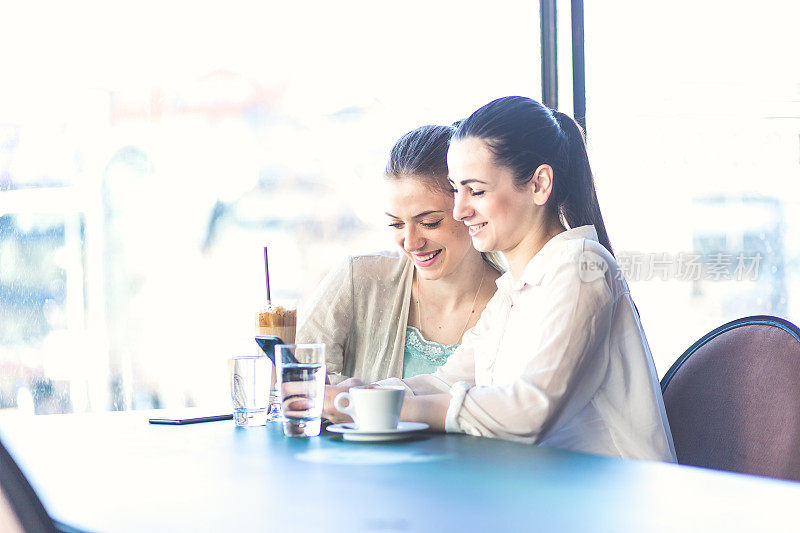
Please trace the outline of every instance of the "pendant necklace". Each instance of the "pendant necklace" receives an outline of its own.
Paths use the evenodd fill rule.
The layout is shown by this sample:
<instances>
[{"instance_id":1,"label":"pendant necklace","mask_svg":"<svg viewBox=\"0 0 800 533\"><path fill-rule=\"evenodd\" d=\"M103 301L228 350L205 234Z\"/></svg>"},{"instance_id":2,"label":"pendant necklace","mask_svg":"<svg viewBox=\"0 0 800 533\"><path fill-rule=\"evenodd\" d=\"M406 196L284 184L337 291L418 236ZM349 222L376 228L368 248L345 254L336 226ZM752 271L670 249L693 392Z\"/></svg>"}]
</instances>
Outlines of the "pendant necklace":
<instances>
[{"instance_id":1,"label":"pendant necklace","mask_svg":"<svg viewBox=\"0 0 800 533\"><path fill-rule=\"evenodd\" d=\"M458 343L460 343L469 323L471 316L474 312L476 302L482 286L485 276L485 268L482 273L481 280L475 295L465 323L458 337ZM415 277L417 293L417 311L420 328L420 333L422 333L423 323L420 304L421 296L418 272L415 272Z\"/></svg>"}]
</instances>

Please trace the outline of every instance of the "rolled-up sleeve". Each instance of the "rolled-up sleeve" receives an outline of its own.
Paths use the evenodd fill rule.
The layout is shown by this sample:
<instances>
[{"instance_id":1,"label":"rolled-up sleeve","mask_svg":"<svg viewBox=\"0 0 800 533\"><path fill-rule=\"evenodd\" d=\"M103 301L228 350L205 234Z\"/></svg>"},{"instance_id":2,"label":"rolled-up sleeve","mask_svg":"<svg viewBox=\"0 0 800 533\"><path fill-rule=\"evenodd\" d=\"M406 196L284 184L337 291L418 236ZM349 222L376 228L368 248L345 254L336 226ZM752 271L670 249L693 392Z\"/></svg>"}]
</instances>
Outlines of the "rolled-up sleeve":
<instances>
[{"instance_id":1,"label":"rolled-up sleeve","mask_svg":"<svg viewBox=\"0 0 800 533\"><path fill-rule=\"evenodd\" d=\"M445 431L455 433L463 432L457 420L467 393L471 387L468 382L460 381L452 386L450 390L451 398L445 420Z\"/></svg>"},{"instance_id":2,"label":"rolled-up sleeve","mask_svg":"<svg viewBox=\"0 0 800 533\"><path fill-rule=\"evenodd\" d=\"M581 279L574 262L564 262L540 285L525 295L526 286L520 291L520 298L532 298L524 303L528 306L539 306L540 312L532 313L529 331L519 331L520 317L515 321L515 331L503 331L504 352L513 354L520 371L519 376L501 385L476 385L468 382L451 384L452 399L446 421L447 431L459 431L473 435L534 442L562 417L570 417L581 410L592 397L602 382L608 355L603 348L610 327L613 307L611 292L604 277L589 281Z\"/></svg>"}]
</instances>

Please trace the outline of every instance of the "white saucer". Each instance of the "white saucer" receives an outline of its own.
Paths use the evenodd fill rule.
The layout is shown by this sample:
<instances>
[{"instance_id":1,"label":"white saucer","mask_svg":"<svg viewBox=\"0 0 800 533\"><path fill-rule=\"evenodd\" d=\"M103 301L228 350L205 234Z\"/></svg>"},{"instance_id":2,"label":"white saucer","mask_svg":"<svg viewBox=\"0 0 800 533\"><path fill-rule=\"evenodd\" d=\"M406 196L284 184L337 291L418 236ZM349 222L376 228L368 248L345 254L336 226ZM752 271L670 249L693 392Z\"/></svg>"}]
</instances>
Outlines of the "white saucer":
<instances>
[{"instance_id":1,"label":"white saucer","mask_svg":"<svg viewBox=\"0 0 800 533\"><path fill-rule=\"evenodd\" d=\"M332 425L327 427L327 431L342 434L344 440L367 442L374 442L398 440L410 437L412 433L428 429L428 424L417 422L400 422L395 430L362 431L357 429L354 423L345 423Z\"/></svg>"}]
</instances>

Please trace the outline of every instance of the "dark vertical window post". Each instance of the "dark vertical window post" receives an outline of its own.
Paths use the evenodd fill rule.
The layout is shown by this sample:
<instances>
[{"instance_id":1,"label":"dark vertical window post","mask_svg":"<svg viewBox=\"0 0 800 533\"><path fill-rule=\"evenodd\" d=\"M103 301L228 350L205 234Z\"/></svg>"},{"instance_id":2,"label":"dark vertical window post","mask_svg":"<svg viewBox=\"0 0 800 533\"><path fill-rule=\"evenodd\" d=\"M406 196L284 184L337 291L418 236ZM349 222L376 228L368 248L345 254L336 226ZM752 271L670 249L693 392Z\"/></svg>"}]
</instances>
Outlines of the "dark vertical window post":
<instances>
[{"instance_id":1,"label":"dark vertical window post","mask_svg":"<svg viewBox=\"0 0 800 533\"><path fill-rule=\"evenodd\" d=\"M571 0L571 15L572 69L573 91L573 115L576 120L586 133L586 103L585 80L584 32L584 4L583 0Z\"/></svg>"},{"instance_id":2,"label":"dark vertical window post","mask_svg":"<svg viewBox=\"0 0 800 533\"><path fill-rule=\"evenodd\" d=\"M558 108L557 54L556 0L540 0L541 48L541 60L542 103L552 109Z\"/></svg>"}]
</instances>

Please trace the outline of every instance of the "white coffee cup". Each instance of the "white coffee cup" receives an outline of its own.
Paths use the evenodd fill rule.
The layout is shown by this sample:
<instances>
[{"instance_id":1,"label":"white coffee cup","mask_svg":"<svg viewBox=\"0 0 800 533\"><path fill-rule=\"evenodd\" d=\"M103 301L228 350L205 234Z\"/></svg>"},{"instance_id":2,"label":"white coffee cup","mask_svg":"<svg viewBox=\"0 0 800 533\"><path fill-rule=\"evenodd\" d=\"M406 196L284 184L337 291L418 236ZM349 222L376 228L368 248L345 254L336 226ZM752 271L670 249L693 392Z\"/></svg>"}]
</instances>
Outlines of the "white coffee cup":
<instances>
[{"instance_id":1,"label":"white coffee cup","mask_svg":"<svg viewBox=\"0 0 800 533\"><path fill-rule=\"evenodd\" d=\"M369 431L395 430L398 426L401 409L405 394L405 390L401 387L385 386L350 387L349 392L343 392L337 395L334 401L334 405L337 410L352 417L359 431Z\"/></svg>"}]
</instances>

